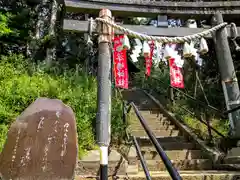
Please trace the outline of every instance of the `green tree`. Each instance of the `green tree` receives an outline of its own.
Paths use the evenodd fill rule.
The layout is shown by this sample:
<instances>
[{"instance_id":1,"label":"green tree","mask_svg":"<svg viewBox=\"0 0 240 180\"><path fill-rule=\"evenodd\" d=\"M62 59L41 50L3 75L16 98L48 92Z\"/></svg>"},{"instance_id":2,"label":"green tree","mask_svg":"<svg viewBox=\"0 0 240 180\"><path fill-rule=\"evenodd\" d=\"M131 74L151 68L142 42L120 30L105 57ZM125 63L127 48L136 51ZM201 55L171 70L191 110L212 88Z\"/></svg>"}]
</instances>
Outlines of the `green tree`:
<instances>
[{"instance_id":1,"label":"green tree","mask_svg":"<svg viewBox=\"0 0 240 180\"><path fill-rule=\"evenodd\" d=\"M7 35L12 32L10 28L9 29L8 25L10 14L4 14L0 13L0 36Z\"/></svg>"}]
</instances>

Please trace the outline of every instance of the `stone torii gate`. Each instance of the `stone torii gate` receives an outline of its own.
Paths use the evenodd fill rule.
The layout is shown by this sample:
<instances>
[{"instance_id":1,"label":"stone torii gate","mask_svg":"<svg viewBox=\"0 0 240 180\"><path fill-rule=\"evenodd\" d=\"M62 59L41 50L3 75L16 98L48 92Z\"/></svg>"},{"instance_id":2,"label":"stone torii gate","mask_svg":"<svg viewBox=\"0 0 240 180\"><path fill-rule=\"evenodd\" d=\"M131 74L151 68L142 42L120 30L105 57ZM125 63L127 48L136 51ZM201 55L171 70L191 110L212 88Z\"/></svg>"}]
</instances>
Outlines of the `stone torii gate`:
<instances>
[{"instance_id":1,"label":"stone torii gate","mask_svg":"<svg viewBox=\"0 0 240 180\"><path fill-rule=\"evenodd\" d=\"M113 16L122 17L155 17L158 15L169 15L173 18L176 17L184 20L192 18L197 19L206 19L211 20L213 27L224 22L224 20L234 22L240 14L240 1L194 1L190 2L182 1L172 2L174 1L158 1L136 0L129 1L127 0L89 0L85 1L81 0L76 1L70 0L65 0L65 4L67 12L75 12L95 15L100 12L100 17L110 20L112 12ZM215 46L222 82L223 91L227 110L230 110L239 106L240 102L239 98L240 96L238 82L236 77L232 58L228 40L231 34L228 28L222 28L212 35L206 37L213 39ZM111 101L109 101L111 95L110 91L109 80L105 79L111 74L110 65L111 58L109 45L105 44L110 42L107 38L107 34L103 35L100 31L100 37L106 36L104 41L99 41L100 45L99 46L99 66L98 70L101 71L98 75L99 79L99 88L98 105L99 110L98 113L99 119L97 119L98 124L98 137L102 137L98 141L98 145L108 147L109 143L109 137L110 131L106 132L109 128L110 122L110 109L109 111ZM121 25L124 27L143 34L147 32L148 35L173 37L178 36L186 36L201 32L207 29L197 28L159 28L148 26ZM75 31L85 33L89 31L89 23L90 22L64 19L64 31ZM231 138L239 140L240 138L240 111L239 109L229 114L229 119L231 126ZM93 21L92 28L93 33L97 32L96 25ZM229 156L240 156L238 155L229 153ZM105 66L105 72L101 70L102 66ZM109 9L107 10L99 11L104 8ZM101 109L105 104L105 110ZM116 30L115 34L121 33ZM233 151L238 153L239 150ZM101 56L105 53L105 57ZM103 176L101 179L105 179ZM239 26L237 29L240 30Z\"/></svg>"},{"instance_id":2,"label":"stone torii gate","mask_svg":"<svg viewBox=\"0 0 240 180\"><path fill-rule=\"evenodd\" d=\"M234 21L240 13L240 1L215 1L211 2L201 1L197 1L193 3L183 1L177 2L163 1L148 1L140 0L142 1L135 0L131 1L123 0L91 0L85 1L81 0L77 1L65 0L66 10L70 12L76 12L97 14L102 8L107 8L116 16L126 17L127 16L138 16L153 17L161 14L165 14L183 19L189 19L190 17L196 19L207 19L212 18L212 26L223 22L223 17L225 21ZM220 72L222 77L224 95L225 97L227 109L229 110L239 104L239 90L231 55L227 38L231 35L229 28L227 28L218 31L214 36L209 35L207 38L213 38L215 45L218 59ZM207 29L199 28L187 28L183 27L179 28L158 28L151 26L123 25L122 26L134 31L141 33L145 33L156 36L166 36L170 37L175 36L185 36L201 32ZM88 21L69 20L65 18L64 23L64 30L67 31L88 32ZM240 128L240 120L238 116L238 111L237 111L229 115L229 118L232 122L233 130L232 136L240 138L240 131L234 130ZM93 21L93 33L96 32L96 25ZM236 27L238 31L240 31L240 27ZM116 31L117 35L120 32Z\"/></svg>"}]
</instances>

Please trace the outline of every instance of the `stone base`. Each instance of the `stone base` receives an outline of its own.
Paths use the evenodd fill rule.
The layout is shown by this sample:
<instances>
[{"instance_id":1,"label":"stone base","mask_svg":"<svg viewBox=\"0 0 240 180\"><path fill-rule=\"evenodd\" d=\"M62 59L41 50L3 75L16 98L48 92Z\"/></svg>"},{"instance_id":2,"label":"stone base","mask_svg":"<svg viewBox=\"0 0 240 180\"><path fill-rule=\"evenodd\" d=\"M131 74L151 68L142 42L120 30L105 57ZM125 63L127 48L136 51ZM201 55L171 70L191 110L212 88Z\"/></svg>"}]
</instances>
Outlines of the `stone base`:
<instances>
[{"instance_id":1,"label":"stone base","mask_svg":"<svg viewBox=\"0 0 240 180\"><path fill-rule=\"evenodd\" d=\"M228 153L224 160L225 163L230 164L240 164L240 147L235 147L228 151Z\"/></svg>"},{"instance_id":2,"label":"stone base","mask_svg":"<svg viewBox=\"0 0 240 180\"><path fill-rule=\"evenodd\" d=\"M92 177L99 176L100 170L99 172L100 162L100 151L98 150L91 150L86 156L82 157L80 161L78 161L78 165L76 169L76 175L79 176ZM111 175L125 175L126 173L127 166L127 162L117 151L113 150L110 151L108 162L108 174Z\"/></svg>"}]
</instances>

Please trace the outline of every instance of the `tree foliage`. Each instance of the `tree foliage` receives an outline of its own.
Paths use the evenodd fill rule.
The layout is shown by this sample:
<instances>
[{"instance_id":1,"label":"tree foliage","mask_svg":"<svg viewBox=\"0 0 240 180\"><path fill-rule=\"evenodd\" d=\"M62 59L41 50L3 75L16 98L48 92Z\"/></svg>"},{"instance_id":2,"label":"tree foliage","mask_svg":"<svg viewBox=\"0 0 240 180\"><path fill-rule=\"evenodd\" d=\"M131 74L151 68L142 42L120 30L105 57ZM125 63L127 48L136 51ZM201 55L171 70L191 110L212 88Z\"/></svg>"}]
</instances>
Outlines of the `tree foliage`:
<instances>
[{"instance_id":1,"label":"tree foliage","mask_svg":"<svg viewBox=\"0 0 240 180\"><path fill-rule=\"evenodd\" d=\"M0 36L2 36L10 34L12 32L10 28L9 29L8 25L10 14L3 15L5 14L0 13Z\"/></svg>"},{"instance_id":2,"label":"tree foliage","mask_svg":"<svg viewBox=\"0 0 240 180\"><path fill-rule=\"evenodd\" d=\"M86 44L82 35L67 33L63 33L61 29L61 25L63 17L62 5L53 0L49 0L41 1L40 4L28 4L22 0L0 1L0 4L0 85L0 121L0 152L4 144L8 127L15 118L37 98L42 97L56 98L60 99L74 110L76 116L79 147L79 155L86 150L95 148L95 129L97 94L97 90L96 77L85 73L84 61L94 56L89 57L89 48ZM124 125L121 119L121 103L118 97L112 97L112 141L115 145L122 142L124 134ZM46 66L49 59L52 61L50 67ZM54 11L56 17L52 17Z\"/></svg>"}]
</instances>

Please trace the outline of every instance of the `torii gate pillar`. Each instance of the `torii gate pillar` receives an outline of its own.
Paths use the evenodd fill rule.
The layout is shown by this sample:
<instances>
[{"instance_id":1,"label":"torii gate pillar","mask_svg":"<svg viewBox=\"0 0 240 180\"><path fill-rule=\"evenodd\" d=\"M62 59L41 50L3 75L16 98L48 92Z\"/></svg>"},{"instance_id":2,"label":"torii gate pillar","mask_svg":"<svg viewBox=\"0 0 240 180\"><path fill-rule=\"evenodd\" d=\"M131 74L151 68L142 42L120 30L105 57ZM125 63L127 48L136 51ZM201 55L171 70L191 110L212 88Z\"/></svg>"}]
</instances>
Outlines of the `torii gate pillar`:
<instances>
[{"instance_id":1,"label":"torii gate pillar","mask_svg":"<svg viewBox=\"0 0 240 180\"><path fill-rule=\"evenodd\" d=\"M222 28L216 32L213 38L215 46L218 63L219 69L220 71L222 84L227 110L230 110L240 105L240 101L239 99L240 97L238 81L236 75L230 49L228 41L226 28ZM240 163L240 114L240 109L228 114L229 119L230 123L230 138L234 140L236 140L237 144L235 145L239 146L239 147L232 148L228 153L224 160L226 164L227 163L232 164ZM218 12L213 17L212 22L213 26L218 24L223 23L223 18L222 14Z\"/></svg>"},{"instance_id":2,"label":"torii gate pillar","mask_svg":"<svg viewBox=\"0 0 240 180\"><path fill-rule=\"evenodd\" d=\"M229 110L235 107L240 105L240 101L239 97L240 97L238 81L236 76L232 57L228 42L227 33L226 28L223 28L215 32L215 37L213 38L215 45L216 52L218 63L219 68L221 76L222 85L226 104L227 110ZM231 128L230 133L232 138L240 140L240 109L228 114ZM222 14L218 12L213 17L212 22L213 26L218 24L223 23L223 18Z\"/></svg>"}]
</instances>

